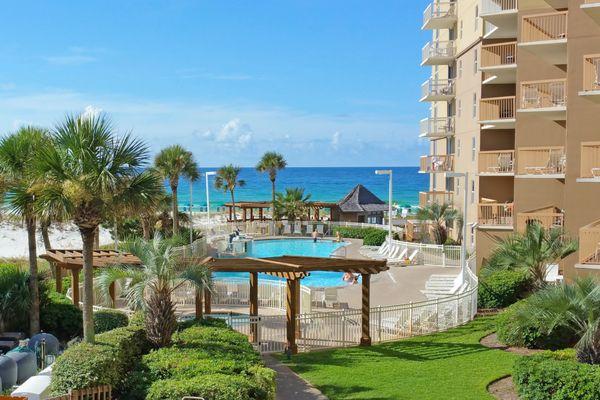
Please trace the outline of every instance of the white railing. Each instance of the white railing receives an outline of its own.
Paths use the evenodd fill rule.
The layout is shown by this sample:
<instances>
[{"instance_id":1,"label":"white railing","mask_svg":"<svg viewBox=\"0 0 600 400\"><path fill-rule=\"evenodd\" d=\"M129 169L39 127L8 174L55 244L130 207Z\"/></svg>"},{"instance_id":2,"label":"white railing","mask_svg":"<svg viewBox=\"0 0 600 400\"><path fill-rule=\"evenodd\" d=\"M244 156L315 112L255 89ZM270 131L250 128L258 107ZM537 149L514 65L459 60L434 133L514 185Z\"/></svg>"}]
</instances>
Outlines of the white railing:
<instances>
[{"instance_id":1,"label":"white railing","mask_svg":"<svg viewBox=\"0 0 600 400\"><path fill-rule=\"evenodd\" d=\"M461 246L439 245L400 241L398 240L392 240L392 246L398 247L402 249L407 249L406 255L407 257L411 255L416 251L417 252L411 264L418 264L437 266L460 266L460 260Z\"/></svg>"},{"instance_id":2,"label":"white railing","mask_svg":"<svg viewBox=\"0 0 600 400\"><path fill-rule=\"evenodd\" d=\"M505 12L517 11L517 0L482 0L481 15L492 14L498 13Z\"/></svg>"},{"instance_id":3,"label":"white railing","mask_svg":"<svg viewBox=\"0 0 600 400\"><path fill-rule=\"evenodd\" d=\"M433 41L427 43L422 49L422 61L425 62L432 58L442 58L450 60L454 58L456 54L456 49L454 41Z\"/></svg>"}]
</instances>

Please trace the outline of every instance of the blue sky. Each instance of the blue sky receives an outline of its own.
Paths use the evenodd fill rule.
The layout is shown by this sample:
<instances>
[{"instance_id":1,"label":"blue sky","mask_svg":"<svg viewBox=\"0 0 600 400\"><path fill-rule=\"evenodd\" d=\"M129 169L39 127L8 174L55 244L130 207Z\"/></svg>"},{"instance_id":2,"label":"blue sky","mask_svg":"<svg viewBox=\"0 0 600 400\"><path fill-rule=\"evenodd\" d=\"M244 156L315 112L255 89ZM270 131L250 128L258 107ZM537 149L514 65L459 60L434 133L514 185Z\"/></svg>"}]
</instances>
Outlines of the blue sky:
<instances>
[{"instance_id":1,"label":"blue sky","mask_svg":"<svg viewBox=\"0 0 600 400\"><path fill-rule=\"evenodd\" d=\"M291 166L331 166L418 165L418 156L426 151L426 143L418 140L418 121L426 115L427 106L418 103L420 85L429 71L419 66L421 48L429 35L419 30L426 1L389 0L253 1L37 1L11 2L3 4L3 22L0 26L0 133L6 133L25 123L52 126L67 113L91 108L109 112L119 129L145 138L153 151L177 142L191 149L202 166L216 166L230 162L245 166L253 165L262 152L273 149L283 152Z\"/></svg>"}]
</instances>

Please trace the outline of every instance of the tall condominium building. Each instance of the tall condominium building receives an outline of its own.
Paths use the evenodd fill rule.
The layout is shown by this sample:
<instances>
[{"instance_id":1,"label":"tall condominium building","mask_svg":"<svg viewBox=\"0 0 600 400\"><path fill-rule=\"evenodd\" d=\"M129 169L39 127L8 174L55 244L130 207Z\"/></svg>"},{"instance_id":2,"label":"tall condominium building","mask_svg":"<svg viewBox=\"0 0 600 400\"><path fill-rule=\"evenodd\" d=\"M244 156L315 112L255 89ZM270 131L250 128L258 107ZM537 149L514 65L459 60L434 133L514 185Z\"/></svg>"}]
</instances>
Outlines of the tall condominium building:
<instances>
[{"instance_id":1,"label":"tall condominium building","mask_svg":"<svg viewBox=\"0 0 600 400\"><path fill-rule=\"evenodd\" d=\"M422 172L431 174L430 191L421 195L421 204L429 201L450 202L462 211L464 195L467 189L467 241L477 252L480 267L495 246L496 240L523 230L535 220L547 227L561 227L580 242L579 251L562 262L561 269L566 279L600 271L600 0L458 0L453 2L434 2L425 10L423 29L432 29L432 42L424 48L422 65L432 65L431 78L424 84L422 100L431 102L430 117L422 121L421 135L431 140L430 154L420 160ZM448 172L468 173L469 179L465 188L463 177L448 178Z\"/></svg>"}]
</instances>

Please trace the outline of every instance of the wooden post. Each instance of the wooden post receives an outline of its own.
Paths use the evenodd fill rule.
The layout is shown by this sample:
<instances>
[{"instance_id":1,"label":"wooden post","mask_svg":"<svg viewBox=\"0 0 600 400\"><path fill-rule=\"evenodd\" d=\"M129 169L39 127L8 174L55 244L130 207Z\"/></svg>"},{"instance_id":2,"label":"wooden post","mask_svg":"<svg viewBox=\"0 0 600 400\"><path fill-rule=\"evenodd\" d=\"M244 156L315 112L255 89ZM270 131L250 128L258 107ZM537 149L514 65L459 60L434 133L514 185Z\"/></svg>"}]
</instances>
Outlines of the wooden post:
<instances>
[{"instance_id":1,"label":"wooden post","mask_svg":"<svg viewBox=\"0 0 600 400\"><path fill-rule=\"evenodd\" d=\"M62 268L59 264L55 264L55 282L56 290L58 293L62 293Z\"/></svg>"},{"instance_id":2,"label":"wooden post","mask_svg":"<svg viewBox=\"0 0 600 400\"><path fill-rule=\"evenodd\" d=\"M296 310L295 308L297 303L295 298L296 294L295 288L296 280L287 279L286 284L286 327L287 343L289 351L293 354L297 354L298 350L296 343Z\"/></svg>"},{"instance_id":3,"label":"wooden post","mask_svg":"<svg viewBox=\"0 0 600 400\"><path fill-rule=\"evenodd\" d=\"M319 219L320 209L316 207L315 206L314 213L314 217L315 221L318 221Z\"/></svg>"},{"instance_id":4,"label":"wooden post","mask_svg":"<svg viewBox=\"0 0 600 400\"><path fill-rule=\"evenodd\" d=\"M301 291L300 280L295 280L295 298L296 302L295 305L296 314L300 314L301 312ZM300 323L296 320L296 325L295 336L298 340L301 336L301 327Z\"/></svg>"},{"instance_id":5,"label":"wooden post","mask_svg":"<svg viewBox=\"0 0 600 400\"><path fill-rule=\"evenodd\" d=\"M112 308L113 306L113 309L116 305L116 299L115 282L112 282L109 287L109 294Z\"/></svg>"},{"instance_id":6,"label":"wooden post","mask_svg":"<svg viewBox=\"0 0 600 400\"><path fill-rule=\"evenodd\" d=\"M205 314L211 314L211 293L209 289L205 288L204 291L204 302Z\"/></svg>"},{"instance_id":7,"label":"wooden post","mask_svg":"<svg viewBox=\"0 0 600 400\"><path fill-rule=\"evenodd\" d=\"M243 213L243 221L246 222L247 220L247 210L244 206L242 209Z\"/></svg>"},{"instance_id":8,"label":"wooden post","mask_svg":"<svg viewBox=\"0 0 600 400\"><path fill-rule=\"evenodd\" d=\"M360 341L360 346L371 346L370 325L370 321L369 323L370 315L370 274L362 274L362 304L361 311L362 335Z\"/></svg>"},{"instance_id":9,"label":"wooden post","mask_svg":"<svg viewBox=\"0 0 600 400\"><path fill-rule=\"evenodd\" d=\"M229 216L229 220L230 222L233 221L233 215L232 211L233 207L232 206L228 206Z\"/></svg>"},{"instance_id":10,"label":"wooden post","mask_svg":"<svg viewBox=\"0 0 600 400\"><path fill-rule=\"evenodd\" d=\"M250 221L254 221L254 208L250 208Z\"/></svg>"},{"instance_id":11,"label":"wooden post","mask_svg":"<svg viewBox=\"0 0 600 400\"><path fill-rule=\"evenodd\" d=\"M195 291L195 311L196 319L202 319L203 317L202 302L202 296L201 292L197 289Z\"/></svg>"},{"instance_id":12,"label":"wooden post","mask_svg":"<svg viewBox=\"0 0 600 400\"><path fill-rule=\"evenodd\" d=\"M264 212L262 207L260 208L259 209L259 219L260 221L264 221Z\"/></svg>"},{"instance_id":13,"label":"wooden post","mask_svg":"<svg viewBox=\"0 0 600 400\"><path fill-rule=\"evenodd\" d=\"M72 295L73 304L79 307L79 298L80 300L79 291L79 270L75 268L71 269L72 275L72 279L71 283Z\"/></svg>"},{"instance_id":14,"label":"wooden post","mask_svg":"<svg viewBox=\"0 0 600 400\"><path fill-rule=\"evenodd\" d=\"M249 314L251 318L258 316L258 272L250 272L249 302ZM250 342L255 343L258 337L257 332L257 324L251 322L250 327Z\"/></svg>"}]
</instances>

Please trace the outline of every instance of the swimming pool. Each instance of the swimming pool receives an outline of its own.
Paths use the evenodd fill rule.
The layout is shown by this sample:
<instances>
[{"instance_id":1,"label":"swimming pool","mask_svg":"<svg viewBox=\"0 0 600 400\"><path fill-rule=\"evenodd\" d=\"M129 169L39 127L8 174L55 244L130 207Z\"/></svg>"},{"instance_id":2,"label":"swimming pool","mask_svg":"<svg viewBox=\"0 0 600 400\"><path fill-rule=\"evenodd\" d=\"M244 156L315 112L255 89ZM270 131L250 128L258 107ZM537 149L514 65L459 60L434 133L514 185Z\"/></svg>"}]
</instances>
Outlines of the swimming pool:
<instances>
[{"instance_id":1,"label":"swimming pool","mask_svg":"<svg viewBox=\"0 0 600 400\"><path fill-rule=\"evenodd\" d=\"M336 250L346 245L345 243L340 243L328 240L319 240L315 243L310 239L272 239L268 240L256 240L248 243L246 256L259 258L283 256L284 255L299 255L317 257L328 257ZM339 286L344 284L342 280L342 273L334 272L317 271L311 273L310 276L303 279L302 284L307 286L318 287ZM239 272L220 272L214 274L214 279L235 278L248 279L248 273ZM260 274L260 279L271 280L281 280L281 279L270 275Z\"/></svg>"}]
</instances>

